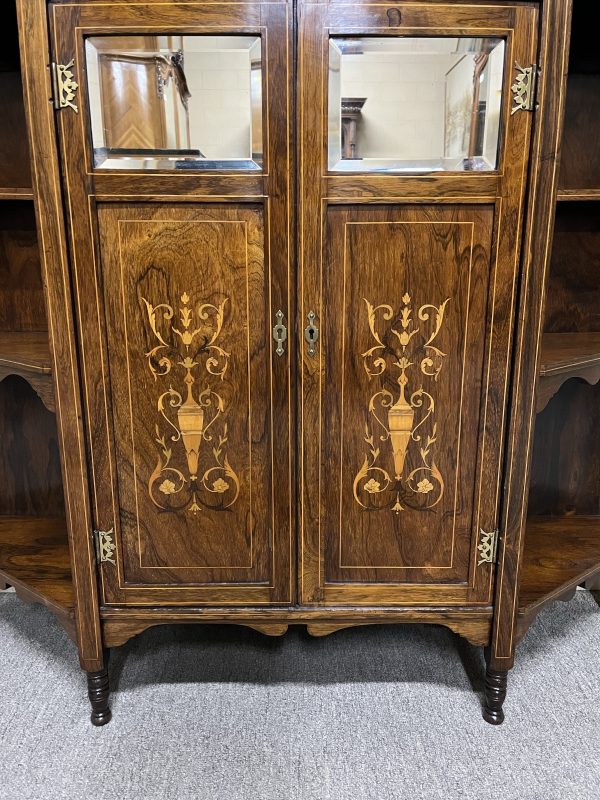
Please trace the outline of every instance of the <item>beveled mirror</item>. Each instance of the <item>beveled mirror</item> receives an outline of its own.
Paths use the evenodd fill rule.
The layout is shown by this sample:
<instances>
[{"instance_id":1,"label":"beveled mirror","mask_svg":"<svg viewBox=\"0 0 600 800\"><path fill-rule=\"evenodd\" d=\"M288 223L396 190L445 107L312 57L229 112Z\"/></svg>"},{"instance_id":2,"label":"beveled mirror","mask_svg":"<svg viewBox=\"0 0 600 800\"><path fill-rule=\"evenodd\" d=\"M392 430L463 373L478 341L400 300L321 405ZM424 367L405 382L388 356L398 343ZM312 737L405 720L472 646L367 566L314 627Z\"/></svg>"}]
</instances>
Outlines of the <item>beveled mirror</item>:
<instances>
[{"instance_id":1,"label":"beveled mirror","mask_svg":"<svg viewBox=\"0 0 600 800\"><path fill-rule=\"evenodd\" d=\"M450 170L494 170L497 165L500 128L505 51L505 41L497 38L434 37L333 37L329 39L328 164L330 171L386 172L426 172Z\"/></svg>"},{"instance_id":2,"label":"beveled mirror","mask_svg":"<svg viewBox=\"0 0 600 800\"><path fill-rule=\"evenodd\" d=\"M240 170L262 170L262 85L261 38L254 35L182 35L156 36L92 36L86 40L86 66L95 168L107 169Z\"/></svg>"}]
</instances>

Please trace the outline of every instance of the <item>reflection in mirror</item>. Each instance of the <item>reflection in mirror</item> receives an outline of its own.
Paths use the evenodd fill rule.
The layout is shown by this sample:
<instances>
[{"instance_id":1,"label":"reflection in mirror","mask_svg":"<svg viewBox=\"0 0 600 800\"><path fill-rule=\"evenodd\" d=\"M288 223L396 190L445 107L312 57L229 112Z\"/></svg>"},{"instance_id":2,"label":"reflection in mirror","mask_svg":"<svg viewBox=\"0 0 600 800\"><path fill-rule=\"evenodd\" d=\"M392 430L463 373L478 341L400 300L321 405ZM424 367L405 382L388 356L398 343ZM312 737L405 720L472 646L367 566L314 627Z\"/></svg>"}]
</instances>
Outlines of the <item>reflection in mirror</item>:
<instances>
[{"instance_id":1,"label":"reflection in mirror","mask_svg":"<svg viewBox=\"0 0 600 800\"><path fill-rule=\"evenodd\" d=\"M262 82L260 37L252 35L224 36L201 35L191 36L129 36L94 36L86 40L86 66L95 167L113 169L258 170L262 169Z\"/></svg>"},{"instance_id":2,"label":"reflection in mirror","mask_svg":"<svg viewBox=\"0 0 600 800\"><path fill-rule=\"evenodd\" d=\"M497 164L501 113L505 46L504 40L497 38L466 38L394 37L331 37L329 49L329 120L328 151L329 169L333 171L422 172L450 170L494 170Z\"/></svg>"}]
</instances>

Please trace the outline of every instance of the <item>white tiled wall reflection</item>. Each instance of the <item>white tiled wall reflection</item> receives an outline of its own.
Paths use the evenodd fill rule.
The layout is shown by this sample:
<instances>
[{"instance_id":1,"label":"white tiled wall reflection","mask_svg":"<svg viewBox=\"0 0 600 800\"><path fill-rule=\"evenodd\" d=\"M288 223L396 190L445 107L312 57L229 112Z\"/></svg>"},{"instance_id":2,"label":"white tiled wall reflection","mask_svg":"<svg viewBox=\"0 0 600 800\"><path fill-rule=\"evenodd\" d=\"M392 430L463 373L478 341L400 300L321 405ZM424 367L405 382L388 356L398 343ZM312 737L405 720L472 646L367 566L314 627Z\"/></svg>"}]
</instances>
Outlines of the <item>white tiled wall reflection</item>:
<instances>
[{"instance_id":1,"label":"white tiled wall reflection","mask_svg":"<svg viewBox=\"0 0 600 800\"><path fill-rule=\"evenodd\" d=\"M252 153L251 134L251 92L250 55L246 42L240 43L241 49L235 49L234 37L191 37L184 37L185 72L192 95L189 105L189 122L192 147L197 147L208 159L219 159L225 152L228 158L250 158ZM227 46L226 52L219 49Z\"/></svg>"},{"instance_id":2,"label":"white tiled wall reflection","mask_svg":"<svg viewBox=\"0 0 600 800\"><path fill-rule=\"evenodd\" d=\"M495 169L501 111L503 71L505 46L503 40L444 37L350 37L331 37L329 51L329 165L331 169L345 169L343 157L349 169L462 169L467 162L470 169ZM355 157L342 156L341 138L349 136ZM343 123L343 106L362 109L350 112Z\"/></svg>"},{"instance_id":3,"label":"white tiled wall reflection","mask_svg":"<svg viewBox=\"0 0 600 800\"><path fill-rule=\"evenodd\" d=\"M423 57L403 55L401 62L396 54L365 53L357 55L344 55L341 81L342 97L367 97L358 131L358 153L370 158L423 159L438 158L443 151L444 134L443 115L445 87L445 74L450 64L448 56L428 56L428 64L423 64Z\"/></svg>"}]
</instances>

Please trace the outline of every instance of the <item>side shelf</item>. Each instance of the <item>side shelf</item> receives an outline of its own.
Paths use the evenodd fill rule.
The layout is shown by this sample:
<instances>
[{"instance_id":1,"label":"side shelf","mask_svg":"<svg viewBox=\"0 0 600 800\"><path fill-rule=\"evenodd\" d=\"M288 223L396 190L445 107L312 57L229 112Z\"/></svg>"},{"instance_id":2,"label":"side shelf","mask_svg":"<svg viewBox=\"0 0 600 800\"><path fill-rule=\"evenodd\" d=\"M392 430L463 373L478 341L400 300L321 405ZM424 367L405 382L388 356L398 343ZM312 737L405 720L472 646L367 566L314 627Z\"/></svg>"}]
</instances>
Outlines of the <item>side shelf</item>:
<instances>
[{"instance_id":1,"label":"side shelf","mask_svg":"<svg viewBox=\"0 0 600 800\"><path fill-rule=\"evenodd\" d=\"M558 199L596 199L600 194L600 150L593 134L600 128L600 107L597 101L600 91L600 75L597 71L597 64L580 64L574 63L572 58L568 80L565 122L562 150L562 159ZM597 55L597 48L593 47L587 51ZM585 47L580 48L585 53Z\"/></svg>"},{"instance_id":2,"label":"side shelf","mask_svg":"<svg viewBox=\"0 0 600 800\"><path fill-rule=\"evenodd\" d=\"M566 517L532 517L528 519L519 591L517 635L520 640L542 607L551 601L567 597L583 582L600 572L600 517L574 516Z\"/></svg>"},{"instance_id":3,"label":"side shelf","mask_svg":"<svg viewBox=\"0 0 600 800\"><path fill-rule=\"evenodd\" d=\"M582 378L592 385L600 381L600 333L547 333L543 336L537 399L537 412L542 411L564 383L571 378Z\"/></svg>"},{"instance_id":4,"label":"side shelf","mask_svg":"<svg viewBox=\"0 0 600 800\"><path fill-rule=\"evenodd\" d=\"M19 597L24 601L42 603L56 615L71 637L75 638L73 609L74 600L70 560L65 520L61 518L44 518L0 516L0 577L8 584L14 587Z\"/></svg>"},{"instance_id":5,"label":"side shelf","mask_svg":"<svg viewBox=\"0 0 600 800\"><path fill-rule=\"evenodd\" d=\"M600 189L594 188L585 189L587 188L580 189L575 188L571 189L559 189L557 195L557 200L561 202L566 202L600 200Z\"/></svg>"},{"instance_id":6,"label":"side shelf","mask_svg":"<svg viewBox=\"0 0 600 800\"><path fill-rule=\"evenodd\" d=\"M55 412L55 402L52 381L51 359L47 334L43 332L0 332L0 382L10 375L19 375L27 381L38 395L48 410Z\"/></svg>"},{"instance_id":7,"label":"side shelf","mask_svg":"<svg viewBox=\"0 0 600 800\"><path fill-rule=\"evenodd\" d=\"M23 103L23 91L21 79L18 69L15 65L2 64L0 59L0 90L3 103L3 116L0 128L0 199L27 199L33 197L26 124Z\"/></svg>"}]
</instances>

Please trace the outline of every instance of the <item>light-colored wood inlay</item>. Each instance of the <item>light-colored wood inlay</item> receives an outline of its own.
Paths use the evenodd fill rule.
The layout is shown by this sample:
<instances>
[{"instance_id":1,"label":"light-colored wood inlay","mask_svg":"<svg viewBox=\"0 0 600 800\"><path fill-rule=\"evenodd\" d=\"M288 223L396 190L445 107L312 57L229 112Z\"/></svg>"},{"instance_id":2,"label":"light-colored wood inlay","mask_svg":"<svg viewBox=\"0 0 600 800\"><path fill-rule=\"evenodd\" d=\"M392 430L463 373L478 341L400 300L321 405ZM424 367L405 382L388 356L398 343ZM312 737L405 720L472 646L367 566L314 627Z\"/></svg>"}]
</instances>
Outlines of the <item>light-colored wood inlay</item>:
<instances>
[{"instance_id":1,"label":"light-colored wood inlay","mask_svg":"<svg viewBox=\"0 0 600 800\"><path fill-rule=\"evenodd\" d=\"M15 373L32 372L51 375L51 359L47 332L0 332L0 367L14 368Z\"/></svg>"},{"instance_id":2,"label":"light-colored wood inlay","mask_svg":"<svg viewBox=\"0 0 600 800\"><path fill-rule=\"evenodd\" d=\"M557 201L581 201L600 200L600 188L596 189L585 189L559 189L557 195Z\"/></svg>"},{"instance_id":3,"label":"light-colored wood inlay","mask_svg":"<svg viewBox=\"0 0 600 800\"><path fill-rule=\"evenodd\" d=\"M541 358L539 373L543 377L555 374L572 372L574 377L578 375L580 368L596 364L600 365L600 332L593 332L589 333L547 333L543 335Z\"/></svg>"},{"instance_id":4,"label":"light-colored wood inlay","mask_svg":"<svg viewBox=\"0 0 600 800\"><path fill-rule=\"evenodd\" d=\"M6 187L2 186L0 189L0 201L5 200L33 200L34 196L32 188L24 187Z\"/></svg>"}]
</instances>

